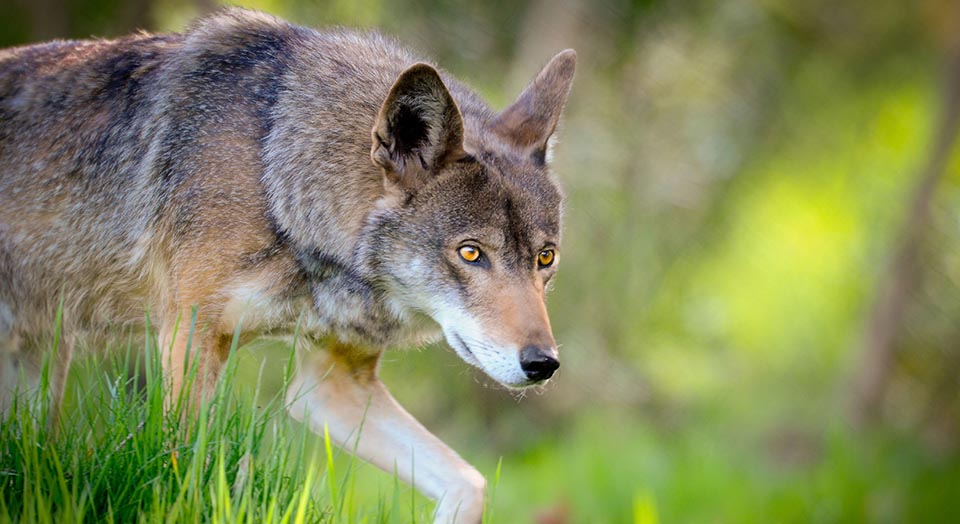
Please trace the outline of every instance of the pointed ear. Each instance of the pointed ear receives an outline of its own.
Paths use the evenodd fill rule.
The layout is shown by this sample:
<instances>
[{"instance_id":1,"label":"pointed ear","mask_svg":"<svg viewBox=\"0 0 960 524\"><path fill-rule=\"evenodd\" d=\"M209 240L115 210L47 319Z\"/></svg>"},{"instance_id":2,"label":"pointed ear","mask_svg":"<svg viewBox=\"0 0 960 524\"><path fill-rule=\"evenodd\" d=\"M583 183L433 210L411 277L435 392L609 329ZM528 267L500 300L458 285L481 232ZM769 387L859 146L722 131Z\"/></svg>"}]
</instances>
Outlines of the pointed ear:
<instances>
[{"instance_id":1,"label":"pointed ear","mask_svg":"<svg viewBox=\"0 0 960 524\"><path fill-rule=\"evenodd\" d=\"M525 149L537 160L542 163L546 161L548 142L555 130L571 87L576 65L576 54L571 48L557 54L525 89L514 103L502 112L492 121L490 129L507 142L521 149Z\"/></svg>"},{"instance_id":2,"label":"pointed ear","mask_svg":"<svg viewBox=\"0 0 960 524\"><path fill-rule=\"evenodd\" d=\"M427 181L431 172L465 156L463 148L463 122L459 109L436 70L428 64L419 63L412 66L399 75L381 108L372 132L371 157L374 163L382 167L387 179L406 190L414 190Z\"/></svg>"}]
</instances>

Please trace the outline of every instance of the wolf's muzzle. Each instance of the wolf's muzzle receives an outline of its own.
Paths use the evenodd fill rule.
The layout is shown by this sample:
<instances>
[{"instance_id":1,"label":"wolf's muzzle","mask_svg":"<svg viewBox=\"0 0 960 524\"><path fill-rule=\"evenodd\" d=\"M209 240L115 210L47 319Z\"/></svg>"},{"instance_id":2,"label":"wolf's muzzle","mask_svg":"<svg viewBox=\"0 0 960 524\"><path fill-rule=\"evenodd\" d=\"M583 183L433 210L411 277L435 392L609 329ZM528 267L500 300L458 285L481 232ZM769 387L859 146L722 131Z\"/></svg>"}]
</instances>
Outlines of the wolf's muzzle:
<instances>
[{"instance_id":1,"label":"wolf's muzzle","mask_svg":"<svg viewBox=\"0 0 960 524\"><path fill-rule=\"evenodd\" d=\"M522 349L519 356L521 368L528 378L533 381L541 381L549 379L560 366L559 361L551 354L552 350L538 347L534 345L528 345Z\"/></svg>"}]
</instances>

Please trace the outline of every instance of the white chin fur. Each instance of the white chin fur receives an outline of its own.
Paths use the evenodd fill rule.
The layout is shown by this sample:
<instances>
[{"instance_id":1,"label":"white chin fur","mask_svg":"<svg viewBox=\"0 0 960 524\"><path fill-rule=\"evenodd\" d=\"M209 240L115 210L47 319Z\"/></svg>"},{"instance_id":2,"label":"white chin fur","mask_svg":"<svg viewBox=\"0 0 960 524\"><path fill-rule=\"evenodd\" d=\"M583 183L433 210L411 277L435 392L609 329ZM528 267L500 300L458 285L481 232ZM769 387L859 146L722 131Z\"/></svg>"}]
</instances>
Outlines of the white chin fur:
<instances>
[{"instance_id":1,"label":"white chin fur","mask_svg":"<svg viewBox=\"0 0 960 524\"><path fill-rule=\"evenodd\" d=\"M534 384L528 378L520 366L518 348L502 346L486 339L482 326L471 316L458 307L450 304L440 303L433 306L431 316L441 327L447 342L465 362L484 371L490 377L506 387L521 388Z\"/></svg>"},{"instance_id":2,"label":"white chin fur","mask_svg":"<svg viewBox=\"0 0 960 524\"><path fill-rule=\"evenodd\" d=\"M517 351L509 348L500 347L454 330L443 329L448 343L464 361L482 370L489 376L501 384L508 387L517 388L528 386L531 382L521 368Z\"/></svg>"}]
</instances>

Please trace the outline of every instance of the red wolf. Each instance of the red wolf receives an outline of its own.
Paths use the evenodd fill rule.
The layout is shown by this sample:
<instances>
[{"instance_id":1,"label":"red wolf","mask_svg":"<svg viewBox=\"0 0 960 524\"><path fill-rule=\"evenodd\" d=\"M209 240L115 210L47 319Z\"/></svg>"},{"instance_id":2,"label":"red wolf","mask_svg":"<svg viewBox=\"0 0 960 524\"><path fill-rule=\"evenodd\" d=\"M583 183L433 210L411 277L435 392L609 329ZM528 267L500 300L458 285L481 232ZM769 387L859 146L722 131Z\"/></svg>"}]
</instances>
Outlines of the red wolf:
<instances>
[{"instance_id":1,"label":"red wolf","mask_svg":"<svg viewBox=\"0 0 960 524\"><path fill-rule=\"evenodd\" d=\"M117 40L64 41L0 50L0 389L7 403L20 375L34 381L61 303L63 340L53 375L52 399L58 403L73 347L114 326L142 323L145 308L158 328L163 364L176 394L182 383L190 330L175 328L179 319L197 318L189 358L198 363L200 390L212 387L240 320L245 334L291 333L299 319L303 338L317 350L303 354L288 394L290 413L370 462L410 482L437 502L436 523L480 523L484 496L484 477L403 410L377 378L378 361L388 347L420 344L443 336L461 358L508 387L522 388L549 380L560 364L543 297L560 259L561 194L548 167L548 149L574 76L575 52L567 50L552 59L512 105L498 113L456 80L382 35L338 30L319 32L252 11L228 9L202 20L182 34L138 34Z\"/></svg>"}]
</instances>

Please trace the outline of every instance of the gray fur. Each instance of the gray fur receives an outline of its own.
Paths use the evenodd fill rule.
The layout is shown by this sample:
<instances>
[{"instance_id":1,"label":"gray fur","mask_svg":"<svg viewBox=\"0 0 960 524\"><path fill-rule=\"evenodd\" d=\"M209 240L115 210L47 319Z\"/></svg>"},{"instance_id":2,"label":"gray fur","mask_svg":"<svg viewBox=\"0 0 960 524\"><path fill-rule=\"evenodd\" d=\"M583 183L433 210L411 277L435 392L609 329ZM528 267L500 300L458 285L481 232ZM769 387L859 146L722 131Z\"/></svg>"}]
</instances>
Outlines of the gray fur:
<instances>
[{"instance_id":1,"label":"gray fur","mask_svg":"<svg viewBox=\"0 0 960 524\"><path fill-rule=\"evenodd\" d=\"M361 403L379 416L364 432L382 440L357 448L381 468L395 467L409 482L415 479L405 445L415 446L434 460L424 465L435 480L424 487L438 501L437 522L479 522L483 504L483 477L404 413L376 379L376 364L386 347L422 343L443 333L457 353L507 386L522 387L543 381L553 373L531 375L518 356L533 351L559 365L544 302L545 286L555 272L560 243L561 193L547 167L546 150L572 81L575 55L567 50L553 59L514 104L499 114L452 77L381 34L301 28L257 12L229 8L199 22L182 34L129 36L118 40L68 41L0 50L0 405L6 406L24 368L32 385L43 350L50 347L59 310L63 334L50 385L56 407L76 340L113 332L119 327L142 324L145 310L155 324L173 396L180 390L188 348L200 362L197 392L210 390L240 322L247 335L291 332L300 319L304 336L327 351L314 353L313 364L302 364L295 384L309 388L307 397L291 392L290 414L330 430L339 444L355 433ZM197 330L192 341L174 327L196 310ZM393 424L402 424L411 443L389 441ZM471 261L461 255L466 246L483 255Z\"/></svg>"}]
</instances>

